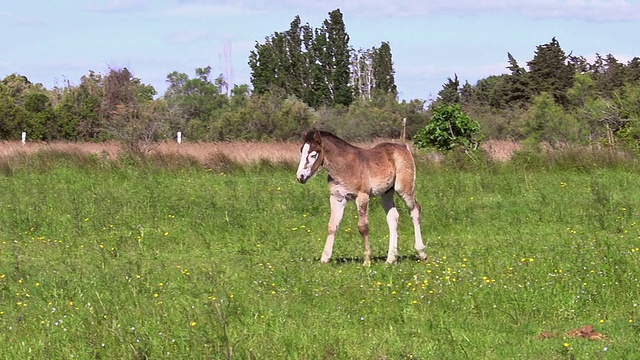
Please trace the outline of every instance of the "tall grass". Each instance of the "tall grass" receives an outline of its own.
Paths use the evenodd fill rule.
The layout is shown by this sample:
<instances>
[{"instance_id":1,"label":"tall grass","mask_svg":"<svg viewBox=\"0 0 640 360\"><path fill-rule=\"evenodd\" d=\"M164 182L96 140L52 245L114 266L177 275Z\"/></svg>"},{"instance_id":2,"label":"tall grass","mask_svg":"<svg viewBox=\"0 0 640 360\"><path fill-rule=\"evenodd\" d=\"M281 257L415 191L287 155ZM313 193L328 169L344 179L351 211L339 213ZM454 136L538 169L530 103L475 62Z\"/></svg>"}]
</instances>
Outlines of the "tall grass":
<instances>
[{"instance_id":1,"label":"tall grass","mask_svg":"<svg viewBox=\"0 0 640 360\"><path fill-rule=\"evenodd\" d=\"M322 175L303 186L296 183L292 165L265 161L243 166L226 159L212 157L209 164L175 155L173 160L135 159L41 153L6 162L0 173L0 356L9 359L38 358L289 358L293 359L504 358L566 359L579 358L634 358L639 344L640 298L640 252L638 168L633 160L588 160L577 166L543 157L500 164L462 159L420 163L417 197L423 206L423 230L430 258L419 262L414 255L411 224L406 209L400 206L400 261L393 266L383 263L389 236L379 199L372 202L371 219L372 248L381 259L368 268L361 265L363 249L353 205L349 206L338 235L333 262L324 266L318 261L325 239L329 211L327 187ZM568 335L568 331L590 324L604 337L598 341Z\"/></svg>"}]
</instances>

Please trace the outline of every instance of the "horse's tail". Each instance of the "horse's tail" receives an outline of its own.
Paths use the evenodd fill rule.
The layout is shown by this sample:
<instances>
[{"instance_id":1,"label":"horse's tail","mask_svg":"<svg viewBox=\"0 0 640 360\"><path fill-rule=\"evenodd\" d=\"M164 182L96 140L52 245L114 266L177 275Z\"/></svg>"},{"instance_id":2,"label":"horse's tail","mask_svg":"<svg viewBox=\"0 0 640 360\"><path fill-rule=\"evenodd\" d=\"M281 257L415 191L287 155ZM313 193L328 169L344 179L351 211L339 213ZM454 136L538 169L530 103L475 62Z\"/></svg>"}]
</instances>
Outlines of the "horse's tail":
<instances>
[{"instance_id":1,"label":"horse's tail","mask_svg":"<svg viewBox=\"0 0 640 360\"><path fill-rule=\"evenodd\" d=\"M401 142L406 144L406 122L407 120L405 116L402 121L401 141Z\"/></svg>"}]
</instances>

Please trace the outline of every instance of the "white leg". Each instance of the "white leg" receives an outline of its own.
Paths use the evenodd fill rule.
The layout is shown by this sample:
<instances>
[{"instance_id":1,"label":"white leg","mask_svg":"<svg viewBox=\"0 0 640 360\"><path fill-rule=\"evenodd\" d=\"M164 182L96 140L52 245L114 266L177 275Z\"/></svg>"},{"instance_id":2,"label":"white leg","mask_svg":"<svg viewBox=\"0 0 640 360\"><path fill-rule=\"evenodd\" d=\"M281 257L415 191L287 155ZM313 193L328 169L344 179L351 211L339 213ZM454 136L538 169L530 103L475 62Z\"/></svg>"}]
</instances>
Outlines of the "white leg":
<instances>
[{"instance_id":1,"label":"white leg","mask_svg":"<svg viewBox=\"0 0 640 360\"><path fill-rule=\"evenodd\" d=\"M424 260L427 259L427 255L425 251L425 246L422 238L421 231L421 206L416 202L414 202L414 206L410 212L412 219L414 227L415 237L415 248L419 255L420 259Z\"/></svg>"},{"instance_id":2,"label":"white leg","mask_svg":"<svg viewBox=\"0 0 640 360\"><path fill-rule=\"evenodd\" d=\"M335 238L335 235L338 229L343 216L347 201L344 197L338 197L331 195L330 200L331 211L330 220L328 226L328 235L323 252L321 258L321 263L326 263L330 261L332 254L332 250Z\"/></svg>"},{"instance_id":3,"label":"white leg","mask_svg":"<svg viewBox=\"0 0 640 360\"><path fill-rule=\"evenodd\" d=\"M394 190L389 191L381 196L382 202L383 207L386 213L386 217L389 229L389 248L386 263L395 263L398 253L397 246L398 248L398 224L399 214L395 206L394 199Z\"/></svg>"}]
</instances>

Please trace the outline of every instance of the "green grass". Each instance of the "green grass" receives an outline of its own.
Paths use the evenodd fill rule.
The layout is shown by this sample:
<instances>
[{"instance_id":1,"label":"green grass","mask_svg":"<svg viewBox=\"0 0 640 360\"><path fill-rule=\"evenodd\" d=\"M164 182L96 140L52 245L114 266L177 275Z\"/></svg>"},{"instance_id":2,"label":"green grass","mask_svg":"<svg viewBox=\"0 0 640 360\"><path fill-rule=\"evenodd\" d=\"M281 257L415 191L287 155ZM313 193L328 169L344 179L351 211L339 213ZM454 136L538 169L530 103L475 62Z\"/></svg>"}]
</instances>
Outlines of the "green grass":
<instances>
[{"instance_id":1,"label":"green grass","mask_svg":"<svg viewBox=\"0 0 640 360\"><path fill-rule=\"evenodd\" d=\"M389 235L379 199L373 200L371 212L372 245L377 259L370 268L361 266L363 250L353 203L348 206L334 249L334 262L320 264L329 213L328 194L323 173L305 185L296 184L293 167L265 164L249 168L229 167L230 173L189 165L166 168L134 163L111 163L97 158L77 159L58 156L25 158L23 165L11 168L5 164L0 180L0 355L4 359L46 358L156 359L160 358L353 359L534 359L635 358L640 344L640 250L638 169L634 166L529 168L513 165L480 167L459 171L449 167L421 166L418 178L418 198L423 206L423 230L430 260L416 261L411 223L404 204L400 204L400 261L392 266L384 263ZM606 337L597 341L569 337L566 332L589 324ZM544 330L554 335L548 340L536 338Z\"/></svg>"}]
</instances>

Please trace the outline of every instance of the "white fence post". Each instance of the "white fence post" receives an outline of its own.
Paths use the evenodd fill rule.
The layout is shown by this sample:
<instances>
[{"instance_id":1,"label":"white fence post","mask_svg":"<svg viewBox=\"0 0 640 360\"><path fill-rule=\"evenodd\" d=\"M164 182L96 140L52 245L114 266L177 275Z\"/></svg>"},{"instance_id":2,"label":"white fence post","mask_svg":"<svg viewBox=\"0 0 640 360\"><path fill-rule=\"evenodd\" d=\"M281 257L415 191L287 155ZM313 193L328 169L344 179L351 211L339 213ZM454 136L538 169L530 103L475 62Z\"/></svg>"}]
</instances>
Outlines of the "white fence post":
<instances>
[{"instance_id":1,"label":"white fence post","mask_svg":"<svg viewBox=\"0 0 640 360\"><path fill-rule=\"evenodd\" d=\"M21 140L22 144L25 144L26 140L26 132L22 132L21 136Z\"/></svg>"},{"instance_id":2,"label":"white fence post","mask_svg":"<svg viewBox=\"0 0 640 360\"><path fill-rule=\"evenodd\" d=\"M177 133L177 143L180 144L181 144L182 140L182 134L179 130Z\"/></svg>"}]
</instances>

